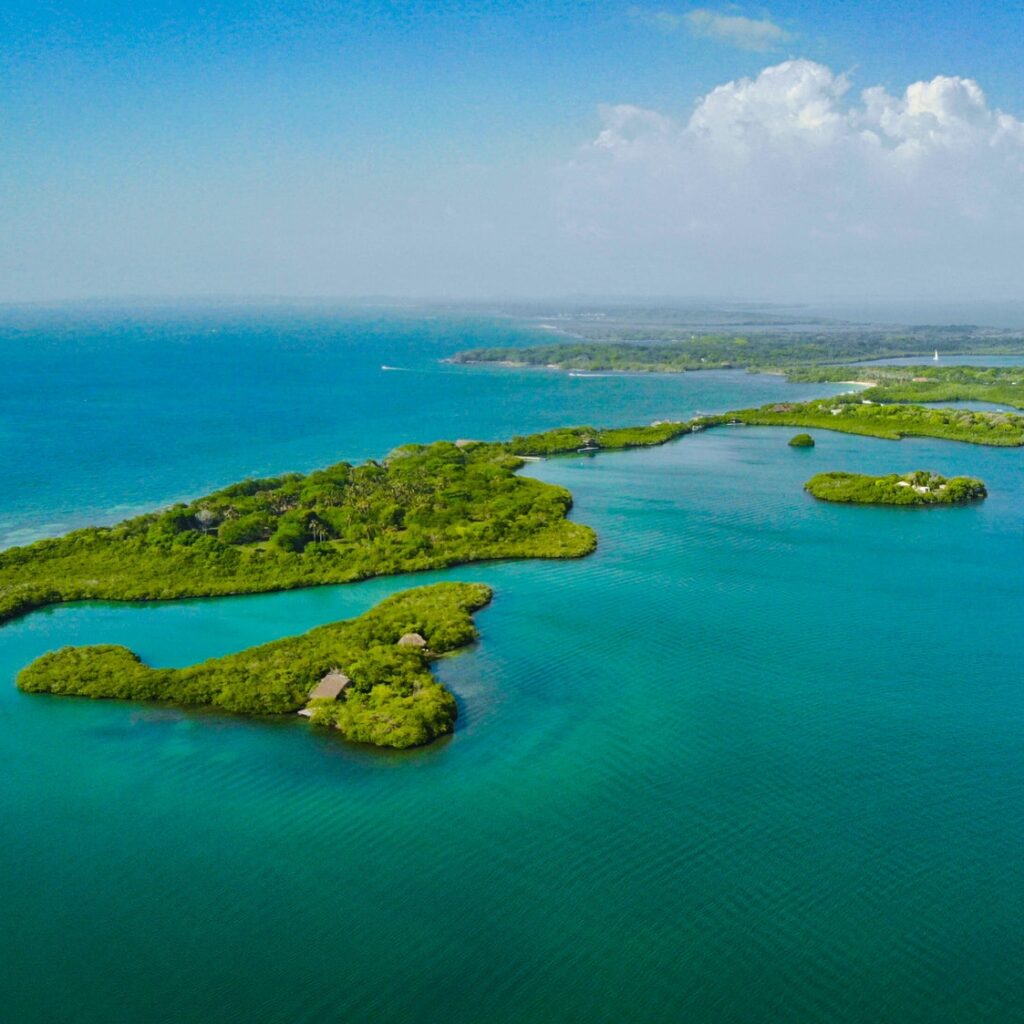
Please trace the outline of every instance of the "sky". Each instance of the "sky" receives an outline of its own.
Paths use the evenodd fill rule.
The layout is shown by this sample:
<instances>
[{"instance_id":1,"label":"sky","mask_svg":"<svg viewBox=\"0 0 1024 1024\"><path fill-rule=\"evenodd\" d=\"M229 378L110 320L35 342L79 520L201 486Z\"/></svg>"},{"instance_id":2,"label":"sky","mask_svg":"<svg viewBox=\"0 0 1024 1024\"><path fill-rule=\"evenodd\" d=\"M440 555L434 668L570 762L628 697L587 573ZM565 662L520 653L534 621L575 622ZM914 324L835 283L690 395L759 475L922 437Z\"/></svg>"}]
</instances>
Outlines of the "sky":
<instances>
[{"instance_id":1,"label":"sky","mask_svg":"<svg viewBox=\"0 0 1024 1024\"><path fill-rule=\"evenodd\" d=\"M1015 299L1024 256L1024 5L944 2L778 2L768 6L551 0L382 3L365 0L191 3L174 0L6 0L0 7L0 302L136 297L396 296L456 299L570 296L713 298L788 301L870 298Z\"/></svg>"}]
</instances>

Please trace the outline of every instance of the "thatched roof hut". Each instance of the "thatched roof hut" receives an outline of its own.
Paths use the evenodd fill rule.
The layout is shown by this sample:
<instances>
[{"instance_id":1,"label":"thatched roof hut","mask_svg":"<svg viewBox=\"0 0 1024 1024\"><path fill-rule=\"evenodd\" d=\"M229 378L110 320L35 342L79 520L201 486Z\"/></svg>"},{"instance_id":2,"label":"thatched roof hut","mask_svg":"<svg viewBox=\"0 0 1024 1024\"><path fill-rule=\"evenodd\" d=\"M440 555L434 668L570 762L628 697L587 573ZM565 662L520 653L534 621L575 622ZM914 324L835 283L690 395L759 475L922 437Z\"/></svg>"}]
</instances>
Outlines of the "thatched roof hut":
<instances>
[{"instance_id":1,"label":"thatched roof hut","mask_svg":"<svg viewBox=\"0 0 1024 1024\"><path fill-rule=\"evenodd\" d=\"M427 643L424 637L418 633L411 632L405 634L397 641L398 645L420 648L426 647Z\"/></svg>"},{"instance_id":2,"label":"thatched roof hut","mask_svg":"<svg viewBox=\"0 0 1024 1024\"><path fill-rule=\"evenodd\" d=\"M335 668L323 677L310 693L310 699L326 698L334 701L351 683L350 678Z\"/></svg>"}]
</instances>

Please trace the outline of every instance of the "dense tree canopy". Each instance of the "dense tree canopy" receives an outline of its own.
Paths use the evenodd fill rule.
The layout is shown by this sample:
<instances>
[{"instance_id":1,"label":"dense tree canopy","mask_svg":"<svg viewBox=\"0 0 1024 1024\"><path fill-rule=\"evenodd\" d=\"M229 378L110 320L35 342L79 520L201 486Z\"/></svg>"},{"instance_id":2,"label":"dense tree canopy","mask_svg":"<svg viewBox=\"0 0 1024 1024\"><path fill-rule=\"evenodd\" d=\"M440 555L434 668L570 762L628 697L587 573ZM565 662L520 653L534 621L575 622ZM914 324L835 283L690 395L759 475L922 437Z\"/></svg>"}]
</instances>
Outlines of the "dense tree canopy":
<instances>
[{"instance_id":1,"label":"dense tree canopy","mask_svg":"<svg viewBox=\"0 0 1024 1024\"><path fill-rule=\"evenodd\" d=\"M505 557L578 557L594 549L594 532L567 519L572 497L565 489L515 474L522 462L500 445L479 444L463 447L441 441L433 445L400 447L384 461L355 466L343 462L316 473L246 480L186 504L135 518L110 528L91 528L0 553L0 621L44 604L83 599L146 600L280 590Z\"/></svg>"},{"instance_id":2,"label":"dense tree canopy","mask_svg":"<svg viewBox=\"0 0 1024 1024\"><path fill-rule=\"evenodd\" d=\"M916 506L961 504L986 498L988 491L980 479L964 476L949 478L926 471L920 470L912 473L879 476L842 472L821 473L811 478L805 485L805 490L820 500L843 503Z\"/></svg>"}]
</instances>

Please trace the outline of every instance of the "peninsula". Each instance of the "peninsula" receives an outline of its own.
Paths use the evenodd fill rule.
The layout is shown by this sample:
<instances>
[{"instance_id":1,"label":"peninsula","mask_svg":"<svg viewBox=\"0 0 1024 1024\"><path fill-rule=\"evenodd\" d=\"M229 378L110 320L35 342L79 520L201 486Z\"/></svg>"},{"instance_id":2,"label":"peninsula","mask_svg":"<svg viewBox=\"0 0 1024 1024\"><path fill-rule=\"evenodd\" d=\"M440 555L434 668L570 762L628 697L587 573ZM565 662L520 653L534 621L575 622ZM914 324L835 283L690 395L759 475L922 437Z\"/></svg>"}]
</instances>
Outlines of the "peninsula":
<instances>
[{"instance_id":1,"label":"peninsula","mask_svg":"<svg viewBox=\"0 0 1024 1024\"><path fill-rule=\"evenodd\" d=\"M826 400L777 404L713 416L621 428L568 427L517 437L508 442L443 442L399 447L382 461L353 466L344 462L317 472L243 481L204 497L107 527L94 527L0 552L0 623L49 604L81 600L155 600L267 592L342 582L501 558L577 558L594 551L597 537L589 527L568 520L573 498L566 489L516 474L526 458L654 446L710 428L743 424L827 429L894 440L918 436L1005 447L1024 445L1024 415Z\"/></svg>"},{"instance_id":2,"label":"peninsula","mask_svg":"<svg viewBox=\"0 0 1024 1024\"><path fill-rule=\"evenodd\" d=\"M915 506L964 504L984 499L988 495L985 485L980 479L964 476L949 478L926 471L917 471L912 473L877 476L844 472L829 472L816 475L805 483L805 489L816 498L830 502L881 505Z\"/></svg>"},{"instance_id":3,"label":"peninsula","mask_svg":"<svg viewBox=\"0 0 1024 1024\"><path fill-rule=\"evenodd\" d=\"M441 443L400 447L382 461L353 466L343 462L307 476L291 474L269 479L246 480L186 504L130 519L116 526L81 529L64 536L0 552L0 622L48 604L89 599L141 601L276 591L500 558L577 558L593 550L597 541L591 528L566 519L573 500L566 489L515 474L523 463L502 445Z\"/></svg>"},{"instance_id":4,"label":"peninsula","mask_svg":"<svg viewBox=\"0 0 1024 1024\"><path fill-rule=\"evenodd\" d=\"M160 669L145 665L130 649L115 645L66 647L38 658L19 673L16 684L25 692L208 706L225 711L255 715L284 715L306 708L314 724L338 729L348 740L395 748L419 746L452 731L457 714L455 698L430 672L430 659L469 644L477 635L471 614L489 603L492 591L482 584L442 583L403 592L388 598L358 618L318 627L305 634L269 643L182 669ZM324 676L339 680L326 697L310 696ZM414 644L400 642L411 635L420 639Z\"/></svg>"},{"instance_id":5,"label":"peninsula","mask_svg":"<svg viewBox=\"0 0 1024 1024\"><path fill-rule=\"evenodd\" d=\"M825 429L895 440L905 437L918 436L993 446L1013 447L1024 444L1024 415L898 404L886 405L860 400L858 395L855 400L835 398L799 403L777 403L756 409L741 410L727 415L732 420L752 425L785 426Z\"/></svg>"}]
</instances>

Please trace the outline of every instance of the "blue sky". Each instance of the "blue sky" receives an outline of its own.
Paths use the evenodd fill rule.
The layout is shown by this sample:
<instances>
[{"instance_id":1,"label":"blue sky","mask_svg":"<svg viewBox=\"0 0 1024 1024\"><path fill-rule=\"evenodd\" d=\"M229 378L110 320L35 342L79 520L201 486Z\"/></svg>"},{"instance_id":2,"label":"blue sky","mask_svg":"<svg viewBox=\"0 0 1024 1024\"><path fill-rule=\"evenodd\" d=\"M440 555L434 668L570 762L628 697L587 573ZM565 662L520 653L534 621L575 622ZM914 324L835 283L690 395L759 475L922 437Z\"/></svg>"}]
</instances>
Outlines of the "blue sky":
<instances>
[{"instance_id":1,"label":"blue sky","mask_svg":"<svg viewBox=\"0 0 1024 1024\"><path fill-rule=\"evenodd\" d=\"M1014 177L1019 155L1000 133L1002 171L984 185L985 211L969 202L945 235L935 216L977 178L977 164L964 149L958 178L947 173L948 159L916 160L914 195L927 195L899 250L871 261L863 245L815 247L815 217L830 216L822 194L801 205L782 193L807 154L760 141L742 159L775 165L776 192L720 151L714 159L679 140L695 107L714 89L797 59L806 63L789 78L824 90L860 126L859 91L878 86L896 100L914 82L973 80L985 91L971 116L978 159L995 136L978 127L994 111L1024 120L1024 69L1014 54L1024 29L1022 6L933 3L777 3L768 7L667 3L103 3L8 3L0 9L0 300L135 294L418 294L464 296L569 292L798 295L848 294L859 285L876 293L891 288L902 261L915 265L914 287L946 292L953 282L917 266L938 245L1007 259L1013 252L1004 214L1022 199ZM894 192L876 209L869 196L897 187L875 169L845 172L849 142L832 135L833 160L818 168L846 198L848 220L830 232L869 233L908 203ZM723 235L751 228L751 242L763 250L784 223L794 223L804 241L758 264L715 242L708 224L694 226L723 174L737 199L720 221ZM630 114L629 143L590 150L616 104L651 112L639 144L637 116ZM974 269L960 284L1001 298L1013 282ZM750 110L769 121L778 111L778 88L769 110L755 95ZM807 272L808 258L838 263L836 274ZM841 89L806 70L812 63L844 81ZM683 203L679 193L702 174L707 182ZM933 233L916 251L909 242L923 231ZM954 126L947 135L960 145L966 130ZM800 142L817 160L819 141ZM956 88L942 102L957 110Z\"/></svg>"}]
</instances>

